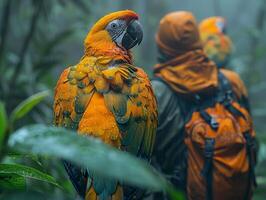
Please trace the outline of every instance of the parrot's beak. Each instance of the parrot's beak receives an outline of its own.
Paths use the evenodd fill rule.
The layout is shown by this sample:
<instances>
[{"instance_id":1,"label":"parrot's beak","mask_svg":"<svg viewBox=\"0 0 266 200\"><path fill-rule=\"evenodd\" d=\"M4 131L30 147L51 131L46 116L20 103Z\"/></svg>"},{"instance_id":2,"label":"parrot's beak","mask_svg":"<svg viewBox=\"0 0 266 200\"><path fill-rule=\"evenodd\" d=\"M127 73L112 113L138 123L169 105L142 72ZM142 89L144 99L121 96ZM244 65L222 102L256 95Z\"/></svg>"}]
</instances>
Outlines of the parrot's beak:
<instances>
[{"instance_id":1,"label":"parrot's beak","mask_svg":"<svg viewBox=\"0 0 266 200\"><path fill-rule=\"evenodd\" d=\"M129 24L127 28L126 32L123 37L122 42L122 46L126 49L128 50L141 43L143 38L143 31L142 26L139 22L138 20L132 20Z\"/></svg>"}]
</instances>

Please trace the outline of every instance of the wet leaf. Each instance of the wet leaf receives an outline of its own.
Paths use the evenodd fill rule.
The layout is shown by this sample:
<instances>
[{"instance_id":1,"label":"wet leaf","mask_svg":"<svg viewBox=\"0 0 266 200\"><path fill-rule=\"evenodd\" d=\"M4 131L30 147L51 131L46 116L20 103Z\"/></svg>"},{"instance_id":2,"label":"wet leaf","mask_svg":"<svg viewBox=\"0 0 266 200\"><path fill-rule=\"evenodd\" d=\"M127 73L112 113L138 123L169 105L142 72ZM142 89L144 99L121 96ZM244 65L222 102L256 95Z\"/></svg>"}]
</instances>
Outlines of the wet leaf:
<instances>
[{"instance_id":1,"label":"wet leaf","mask_svg":"<svg viewBox=\"0 0 266 200\"><path fill-rule=\"evenodd\" d=\"M11 114L10 118L11 124L15 122L17 120L23 117L29 112L37 105L46 97L50 95L49 91L44 91L33 95L22 102L17 106Z\"/></svg>"},{"instance_id":2,"label":"wet leaf","mask_svg":"<svg viewBox=\"0 0 266 200\"><path fill-rule=\"evenodd\" d=\"M127 153L118 150L106 145L99 140L91 137L79 136L74 132L61 128L49 127L42 125L35 125L33 126L25 127L12 134L8 143L9 147L25 153L30 153L47 156L51 156L70 161L85 167L93 172L108 178L114 178L125 182L129 184L145 188L149 188L158 191L164 190L166 186L165 181L158 173L144 161L139 160Z\"/></svg>"},{"instance_id":3,"label":"wet leaf","mask_svg":"<svg viewBox=\"0 0 266 200\"><path fill-rule=\"evenodd\" d=\"M58 198L58 196L52 194L36 192L31 191L21 192L15 191L17 192L11 191L9 192L5 192L0 196L0 200L56 200L60 199L69 200L73 200L73 197L71 198L65 195L61 196L61 198Z\"/></svg>"},{"instance_id":4,"label":"wet leaf","mask_svg":"<svg viewBox=\"0 0 266 200\"><path fill-rule=\"evenodd\" d=\"M26 182L25 178L16 174L1 174L0 172L0 188L6 190L25 190L26 188Z\"/></svg>"},{"instance_id":5,"label":"wet leaf","mask_svg":"<svg viewBox=\"0 0 266 200\"><path fill-rule=\"evenodd\" d=\"M166 190L170 198L170 199L175 200L185 200L185 198L184 194L180 191L176 190L172 185L168 184L169 185L165 188L167 188Z\"/></svg>"},{"instance_id":6,"label":"wet leaf","mask_svg":"<svg viewBox=\"0 0 266 200\"><path fill-rule=\"evenodd\" d=\"M22 177L27 178L33 179L49 183L54 185L58 187L60 187L59 185L53 177L49 175L31 167L26 166L17 164L0 164L0 175L17 175Z\"/></svg>"},{"instance_id":7,"label":"wet leaf","mask_svg":"<svg viewBox=\"0 0 266 200\"><path fill-rule=\"evenodd\" d=\"M0 101L0 149L1 147L1 146L3 143L5 136L8 124L8 122L5 108L4 103Z\"/></svg>"}]
</instances>

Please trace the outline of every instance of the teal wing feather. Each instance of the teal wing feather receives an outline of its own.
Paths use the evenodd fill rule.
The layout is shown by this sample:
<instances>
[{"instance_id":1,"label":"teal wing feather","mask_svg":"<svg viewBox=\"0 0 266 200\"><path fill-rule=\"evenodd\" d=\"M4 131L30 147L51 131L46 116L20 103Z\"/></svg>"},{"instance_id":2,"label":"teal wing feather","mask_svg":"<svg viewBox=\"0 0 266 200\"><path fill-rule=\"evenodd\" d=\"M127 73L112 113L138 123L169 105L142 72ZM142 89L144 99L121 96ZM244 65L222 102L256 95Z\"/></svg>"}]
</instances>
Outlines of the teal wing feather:
<instances>
[{"instance_id":1,"label":"teal wing feather","mask_svg":"<svg viewBox=\"0 0 266 200\"><path fill-rule=\"evenodd\" d=\"M111 90L104 94L105 102L110 111L114 114L117 123L122 133L122 148L127 151L135 155L146 159L150 159L152 152L155 139L156 130L157 126L157 106L156 102L155 97L152 90L151 85L147 76L141 69L135 68L130 65L126 65L129 69L129 73L126 74L130 79L124 82L125 86L123 87L122 91L117 91ZM123 66L123 76L125 71L126 66Z\"/></svg>"}]
</instances>

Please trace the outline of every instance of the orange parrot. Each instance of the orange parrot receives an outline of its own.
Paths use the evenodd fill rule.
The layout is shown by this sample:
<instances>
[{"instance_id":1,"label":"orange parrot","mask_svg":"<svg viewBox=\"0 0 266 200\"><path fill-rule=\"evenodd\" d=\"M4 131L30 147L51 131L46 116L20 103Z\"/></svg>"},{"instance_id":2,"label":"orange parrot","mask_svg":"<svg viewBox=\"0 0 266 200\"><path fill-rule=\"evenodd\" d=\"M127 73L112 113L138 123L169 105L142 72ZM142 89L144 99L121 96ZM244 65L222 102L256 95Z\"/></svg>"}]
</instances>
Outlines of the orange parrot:
<instances>
[{"instance_id":1,"label":"orange parrot","mask_svg":"<svg viewBox=\"0 0 266 200\"><path fill-rule=\"evenodd\" d=\"M226 35L226 20L222 17L208 17L210 18L205 19L199 24L199 28L205 52L211 60L213 60L219 68L223 68L228 63L230 56L232 52L233 46L231 39Z\"/></svg>"},{"instance_id":2,"label":"orange parrot","mask_svg":"<svg viewBox=\"0 0 266 200\"><path fill-rule=\"evenodd\" d=\"M59 79L55 89L54 104L54 122L56 126L61 126L70 129L77 130L78 134L97 137L106 143L121 150L129 152L144 159L150 159L153 147L157 125L157 107L155 97L153 93L149 79L143 70L134 66L132 60L130 49L141 42L143 35L142 28L138 20L138 16L135 12L128 10L124 10L109 14L100 19L92 28L89 32L84 42L85 52L79 63L64 70ZM93 174L89 171L80 168L68 162L63 163L73 184L79 195L88 200L122 200L125 195L121 183L114 180L106 180Z\"/></svg>"}]
</instances>

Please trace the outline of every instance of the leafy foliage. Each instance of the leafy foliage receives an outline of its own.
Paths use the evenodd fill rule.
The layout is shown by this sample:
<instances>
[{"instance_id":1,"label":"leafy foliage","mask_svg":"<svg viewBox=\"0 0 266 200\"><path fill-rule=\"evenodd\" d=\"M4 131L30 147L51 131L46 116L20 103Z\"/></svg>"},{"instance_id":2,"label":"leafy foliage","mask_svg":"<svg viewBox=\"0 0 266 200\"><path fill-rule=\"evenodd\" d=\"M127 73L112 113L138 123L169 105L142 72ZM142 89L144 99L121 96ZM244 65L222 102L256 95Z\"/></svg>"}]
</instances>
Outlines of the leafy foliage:
<instances>
[{"instance_id":1,"label":"leafy foliage","mask_svg":"<svg viewBox=\"0 0 266 200\"><path fill-rule=\"evenodd\" d=\"M20 191L16 191L16 193L15 193L11 191L3 193L0 197L1 200L7 200L5 199L12 200L47 200L72 200L74 199L67 196L63 196L63 198L61 198L57 195L53 194L49 194L43 195L43 193L30 191L26 192Z\"/></svg>"},{"instance_id":2,"label":"leafy foliage","mask_svg":"<svg viewBox=\"0 0 266 200\"><path fill-rule=\"evenodd\" d=\"M24 177L14 174L7 174L9 175L4 174L0 174L0 188L6 190L21 190L21 191L26 189L26 181Z\"/></svg>"},{"instance_id":3,"label":"leafy foliage","mask_svg":"<svg viewBox=\"0 0 266 200\"><path fill-rule=\"evenodd\" d=\"M0 164L0 177L16 176L20 177L29 178L41 181L47 182L54 185L58 187L60 187L59 185L53 177L36 169L29 167L17 164ZM9 181L13 183L17 181Z\"/></svg>"},{"instance_id":4,"label":"leafy foliage","mask_svg":"<svg viewBox=\"0 0 266 200\"><path fill-rule=\"evenodd\" d=\"M190 0L184 2L152 0L141 1L121 0L115 1L97 0L70 0L25 0L21 1L3 0L0 4L1 15L0 20L0 72L1 76L0 87L0 159L3 163L11 157L6 145L10 135L13 140L12 131L29 123L41 122L50 123L52 119L51 104L51 97L45 99L44 103L36 105L31 111L31 106L26 108L14 110L22 101L38 91L51 90L54 86L59 73L65 67L77 61L82 53L82 42L91 23L105 13L119 9L134 9L139 13L145 32L145 37L141 46L134 52L137 65L144 66L147 72L152 74L151 70L156 61L156 46L154 42L154 36L160 17L170 10L188 9L193 11L198 19L214 14L226 16L228 23L228 30L235 44L236 50L229 66L241 74L249 90L252 106L252 110L256 128L258 133L260 145L259 163L257 169L259 186L254 199L265 199L266 177L265 169L266 163L265 118L265 91L266 87L265 76L265 25L265 0L255 1L241 0L233 1L229 0L217 1L202 7L202 2ZM26 154L22 154L11 160L25 167L29 166L52 175L57 182L65 188L61 194L59 189L53 185L38 181L32 185L48 193L59 193L59 197L66 199L66 193L74 199L73 190L64 173L60 162L52 162L46 159ZM6 174L0 177L0 188L24 190L26 186L25 177L10 173L6 179ZM39 197L44 193L21 192L0 194L0 199L19 199L33 199L61 199L52 197ZM174 198L180 198L174 192L170 192ZM19 110L19 114L13 114ZM235 12L239 10L243 12Z\"/></svg>"},{"instance_id":5,"label":"leafy foliage","mask_svg":"<svg viewBox=\"0 0 266 200\"><path fill-rule=\"evenodd\" d=\"M112 178L118 179L124 182L143 187L152 189L159 191L165 188L166 183L162 177L157 173L146 163L135 158L127 153L122 152L106 145L97 139L78 135L74 132L63 129L64 128L49 127L42 125L35 125L33 126L25 127L15 132L11 137L8 144L11 148L22 152L46 156L53 156L62 159L71 161L83 166L94 173L99 174L102 176ZM108 170L106 170L106 166L108 166Z\"/></svg>"},{"instance_id":6,"label":"leafy foliage","mask_svg":"<svg viewBox=\"0 0 266 200\"><path fill-rule=\"evenodd\" d=\"M6 190L26 190L26 178L29 178L49 183L54 185L60 187L53 177L34 168L18 164L10 164L0 163L0 186L1 190L5 189ZM10 131L13 126L15 121L25 116L29 112L46 97L50 94L46 91L45 92L41 92L30 97L24 101L19 104L11 114L11 115L8 119L4 105L1 101L0 104L0 120L1 127L0 136L0 159L2 159L5 155L6 148L5 143L8 139L10 135Z\"/></svg>"},{"instance_id":7,"label":"leafy foliage","mask_svg":"<svg viewBox=\"0 0 266 200\"><path fill-rule=\"evenodd\" d=\"M1 146L5 137L5 135L7 127L7 117L4 105L4 103L0 101L0 149L1 147Z\"/></svg>"},{"instance_id":8,"label":"leafy foliage","mask_svg":"<svg viewBox=\"0 0 266 200\"><path fill-rule=\"evenodd\" d=\"M7 141L8 148L10 152L18 151L26 155L31 155L46 156L70 161L89 170L99 176L120 180L121 182L156 191L167 191L173 199L183 199L164 178L145 162L137 159L129 154L118 150L101 142L100 140L90 137L79 136L77 133L61 128L44 126L40 124L38 125L26 126L18 130L11 134L10 131L13 124L17 120L22 118L44 99L50 94L46 91L33 95L22 102L16 107L9 118L5 114L5 107L1 104L1 119L4 119L1 126L3 129L3 141ZM26 190L26 179L32 179L52 184L57 187L62 188L54 177L35 168L19 164L0 163L0 178L1 176L0 186L2 190ZM24 198L31 198L38 194L26 193ZM7 149L4 144L3 148L0 152L3 157ZM4 196L10 198L15 198L7 192ZM108 170L105 169L108 165Z\"/></svg>"},{"instance_id":9,"label":"leafy foliage","mask_svg":"<svg viewBox=\"0 0 266 200\"><path fill-rule=\"evenodd\" d=\"M49 95L49 91L45 91L33 95L22 102L12 111L10 118L10 123L14 123L17 120L25 116L28 112L32 110L32 108L39 104L43 99Z\"/></svg>"}]
</instances>

